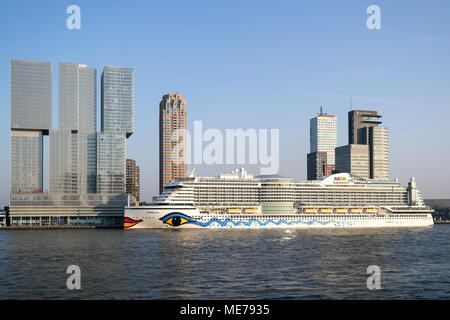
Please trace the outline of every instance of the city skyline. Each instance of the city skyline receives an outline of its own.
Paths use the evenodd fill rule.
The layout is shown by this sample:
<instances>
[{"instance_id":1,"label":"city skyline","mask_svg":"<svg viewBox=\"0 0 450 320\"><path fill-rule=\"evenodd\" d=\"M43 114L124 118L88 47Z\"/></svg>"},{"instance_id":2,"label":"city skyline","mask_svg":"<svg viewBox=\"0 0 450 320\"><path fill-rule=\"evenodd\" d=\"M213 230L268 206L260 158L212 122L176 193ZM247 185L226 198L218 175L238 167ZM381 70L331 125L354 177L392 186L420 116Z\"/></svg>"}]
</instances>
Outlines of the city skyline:
<instances>
[{"instance_id":1,"label":"city skyline","mask_svg":"<svg viewBox=\"0 0 450 320\"><path fill-rule=\"evenodd\" d=\"M242 4L242 13L233 13L224 7L216 24L210 21L187 25L184 31L179 29L181 21L165 30L156 30L150 45L138 42L139 30L126 43L133 49L113 51L107 43L112 38L99 39L101 22L106 24L122 38L138 27L133 22L117 26L108 24L109 19L119 21L120 14L127 15L128 9L117 4L110 9L80 1L84 18L81 31L68 31L64 25L66 4L52 5L41 15L39 28L31 28L36 21L30 18L37 5L28 1L19 23L11 24L17 37L22 35L25 40L19 43L2 29L7 48L1 54L0 100L5 111L9 112L10 99L8 70L10 59L49 61L54 65L62 61L81 63L100 70L103 65L118 65L132 67L135 71L136 110L135 133L127 145L127 156L139 161L141 169L142 200L148 200L158 193L158 153L150 150L158 150L158 104L162 94L179 91L190 102L188 128L192 127L193 121L202 119L208 128L280 128L280 174L300 180L306 179L306 157L309 147L308 122L320 105L338 118L338 146L347 145L347 128L346 123L351 97L355 109L376 110L383 114L384 123L389 129L391 179L398 176L404 185L409 176L415 176L425 198L447 198L450 183L444 177L450 175L445 159L450 155L447 147L436 157L436 150L442 150L441 142L450 138L445 129L445 119L450 116L449 96L445 89L448 85L449 64L440 53L450 45L448 34L439 19L427 19L430 27L403 25L409 18L440 14L423 5L413 4L407 20L400 4L380 3L383 13L383 31L370 31L365 28L364 4L350 5L343 9L321 11L318 5L305 6L288 4L300 15L298 19L285 10L288 5L274 5L271 17L288 18L263 26L259 21L259 16L251 15L248 21L240 20L237 26L222 33L220 28L229 26L225 18L235 15L239 18L250 12L250 5ZM164 56L151 49L158 41L175 34L184 45L190 36L201 49L211 50L203 53L198 47L186 46L183 54L172 51ZM2 150L10 150L8 135L10 118L6 116L2 120ZM216 166L197 166L197 175L211 175L231 168ZM343 19L337 31L337 39L333 40L328 29L334 25L326 19L332 16L331 12ZM9 181L9 158L6 154L2 159L2 179ZM153 12L165 8L162 3L155 8L145 4L156 26L160 18ZM53 84L53 119L57 119L57 92L55 78ZM6 206L10 188L6 185L0 189L0 201ZM305 11L313 11L323 25L306 16ZM204 23L208 23L214 30L196 33ZM310 48L287 41L287 37L293 37ZM332 54L324 53L339 42L338 49ZM143 17L136 10L137 4L132 4L137 21ZM19 12L20 2L6 5ZM87 50L95 38L97 50ZM2 13L1 18L7 23L11 18ZM278 50L267 48L268 44L278 45ZM213 12L213 6L208 4L204 10ZM213 32L218 32L218 41L212 39ZM287 53L300 48L304 50L295 54ZM253 55L258 48L265 49L258 55ZM194 9L179 5L192 14ZM37 45L43 38L48 46ZM240 80L233 74L241 69ZM313 36L322 39L321 43L313 41ZM44 167L44 176L48 177L48 167ZM412 36L416 27L420 36ZM103 9L108 19L100 17ZM177 70L176 76L166 70ZM344 35L340 36L339 31L351 32ZM200 45L207 38L208 46ZM257 172L256 168L248 167L249 171ZM226 38L224 34L231 34L233 39ZM45 19L54 15L61 18ZM306 25L308 33L300 27ZM291 117L279 116L288 113ZM53 39L45 39L51 34Z\"/></svg>"},{"instance_id":2,"label":"city skyline","mask_svg":"<svg viewBox=\"0 0 450 320\"><path fill-rule=\"evenodd\" d=\"M11 127L11 139L26 138L32 133L39 132L41 167L42 169L43 135L50 135L49 190L54 193L117 193L133 193L139 203L139 186L131 191L129 164L134 160L126 159L126 139L134 133L134 70L129 68L105 66L101 76L101 125L98 133L96 123L97 106L96 69L75 63L58 63L58 112L59 126L57 130L52 129L51 123L44 126L40 113L49 111L44 109L52 105L51 99L37 99L35 121L16 115L24 110L20 101L48 94L48 75L44 72L52 72L51 63L39 61L11 60L11 87L16 96L11 96ZM307 180L315 180L331 174L335 167L337 172L353 173L365 179L392 180L388 176L388 149L387 128L379 126L381 116L377 111L357 110L351 109L348 113L348 145L337 147L336 117L323 112L323 105L317 116L310 119L310 151L308 155ZM160 103L159 136L159 146L160 174L159 185L161 194L165 184L178 178L186 178L186 163L173 165L171 158L173 151L180 149L178 153L186 155L186 150L185 136L181 148L174 146L170 139L176 130L186 130L186 102L181 94L177 93L164 94ZM322 157L325 164L317 177L309 177L309 156ZM43 92L35 89L41 80L46 80ZM367 163L363 165L359 155L362 151ZM89 172L89 163L97 165L97 170L93 169ZM115 175L111 177L110 171L120 172L120 179ZM357 150L356 167L353 158L353 150ZM44 192L41 180L37 193ZM319 166L320 159L316 159L313 164ZM167 172L166 167L177 166ZM375 164L379 167L374 175ZM93 158L88 154L94 150ZM106 157L114 160L105 162ZM72 177L67 177L67 172L71 173ZM22 144L15 142L21 149ZM327 168L332 161L332 168ZM13 146L11 152L18 148ZM246 145L247 150L252 145Z\"/></svg>"}]
</instances>

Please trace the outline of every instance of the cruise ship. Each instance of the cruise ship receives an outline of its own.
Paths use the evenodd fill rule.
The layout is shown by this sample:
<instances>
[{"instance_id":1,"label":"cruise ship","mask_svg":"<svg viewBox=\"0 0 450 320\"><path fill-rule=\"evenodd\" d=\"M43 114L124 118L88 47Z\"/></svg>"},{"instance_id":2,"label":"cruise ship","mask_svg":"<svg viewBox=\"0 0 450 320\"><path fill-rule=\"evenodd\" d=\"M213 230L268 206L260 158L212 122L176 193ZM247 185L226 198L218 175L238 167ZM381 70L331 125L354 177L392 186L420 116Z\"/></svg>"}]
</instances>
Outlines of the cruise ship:
<instances>
[{"instance_id":1,"label":"cruise ship","mask_svg":"<svg viewBox=\"0 0 450 320\"><path fill-rule=\"evenodd\" d=\"M188 177L174 181L166 185L162 194L150 206L129 206L125 208L124 229L163 228L175 229L186 228L337 228L394 227L420 227L433 226L432 209L425 205L414 178L410 179L407 187L402 186L398 181L383 181L367 180L348 173L334 174L315 181L298 181L278 176L254 176L241 169L228 174L220 174L215 177L196 177L193 173Z\"/></svg>"}]
</instances>

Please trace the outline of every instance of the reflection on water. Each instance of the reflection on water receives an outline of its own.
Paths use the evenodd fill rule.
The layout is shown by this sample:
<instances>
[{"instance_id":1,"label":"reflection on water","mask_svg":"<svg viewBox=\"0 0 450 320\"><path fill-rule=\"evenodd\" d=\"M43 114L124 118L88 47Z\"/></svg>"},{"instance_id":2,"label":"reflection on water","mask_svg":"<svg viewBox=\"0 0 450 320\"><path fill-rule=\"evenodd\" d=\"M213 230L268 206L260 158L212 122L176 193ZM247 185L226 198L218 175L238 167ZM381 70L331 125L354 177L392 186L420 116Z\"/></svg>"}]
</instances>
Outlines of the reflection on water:
<instances>
[{"instance_id":1,"label":"reflection on water","mask_svg":"<svg viewBox=\"0 0 450 320\"><path fill-rule=\"evenodd\" d=\"M421 299L450 298L450 242L450 226L438 225L431 228L387 229L263 230L66 230L44 231L0 231L0 298L77 299L259 299ZM73 264L81 266L81 290L70 290L66 289L67 267ZM366 286L367 275L366 270L369 265L378 265L381 269L381 290L369 291Z\"/></svg>"}]
</instances>

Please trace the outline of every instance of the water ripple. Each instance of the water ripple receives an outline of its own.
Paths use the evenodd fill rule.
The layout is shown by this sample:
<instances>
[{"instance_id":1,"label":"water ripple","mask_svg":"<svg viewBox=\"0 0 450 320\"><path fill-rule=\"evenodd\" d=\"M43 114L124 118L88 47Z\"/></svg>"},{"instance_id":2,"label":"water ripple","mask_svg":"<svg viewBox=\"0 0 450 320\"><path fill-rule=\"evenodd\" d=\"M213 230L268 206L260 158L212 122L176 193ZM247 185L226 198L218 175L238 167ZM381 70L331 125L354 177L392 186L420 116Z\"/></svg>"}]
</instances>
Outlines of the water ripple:
<instances>
[{"instance_id":1,"label":"water ripple","mask_svg":"<svg viewBox=\"0 0 450 320\"><path fill-rule=\"evenodd\" d=\"M285 299L450 299L450 226L437 225L432 228L396 229L262 230L147 230L66 230L44 231L0 231L0 299ZM67 267L73 264L80 266L82 274L82 290L70 290L66 289ZM369 291L366 285L367 275L366 270L369 265L378 265L381 269L381 290Z\"/></svg>"}]
</instances>

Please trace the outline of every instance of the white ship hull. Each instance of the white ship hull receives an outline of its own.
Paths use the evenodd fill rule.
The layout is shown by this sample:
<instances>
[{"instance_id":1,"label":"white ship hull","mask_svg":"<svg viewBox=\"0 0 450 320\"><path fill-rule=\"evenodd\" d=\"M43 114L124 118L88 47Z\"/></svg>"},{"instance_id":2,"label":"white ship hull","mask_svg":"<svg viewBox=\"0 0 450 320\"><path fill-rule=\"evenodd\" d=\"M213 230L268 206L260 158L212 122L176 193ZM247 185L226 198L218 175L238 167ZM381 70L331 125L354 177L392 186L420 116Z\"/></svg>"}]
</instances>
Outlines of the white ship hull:
<instances>
[{"instance_id":1,"label":"white ship hull","mask_svg":"<svg viewBox=\"0 0 450 320\"><path fill-rule=\"evenodd\" d=\"M297 214L275 215L253 214L233 214L201 213L194 207L185 207L171 208L155 206L153 207L129 207L125 209L125 215L124 228L129 229L162 229L166 228L173 229L212 228L216 229L229 228L253 228L257 229L262 228L373 228L398 227L422 227L431 226L434 224L431 213L413 213L377 214L352 214L348 213L340 214Z\"/></svg>"}]
</instances>

